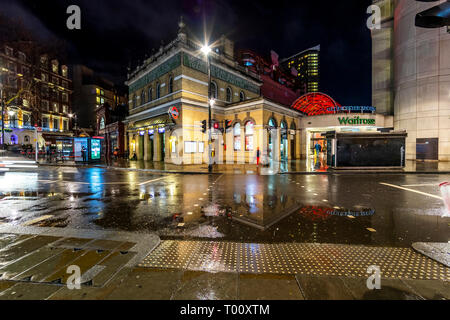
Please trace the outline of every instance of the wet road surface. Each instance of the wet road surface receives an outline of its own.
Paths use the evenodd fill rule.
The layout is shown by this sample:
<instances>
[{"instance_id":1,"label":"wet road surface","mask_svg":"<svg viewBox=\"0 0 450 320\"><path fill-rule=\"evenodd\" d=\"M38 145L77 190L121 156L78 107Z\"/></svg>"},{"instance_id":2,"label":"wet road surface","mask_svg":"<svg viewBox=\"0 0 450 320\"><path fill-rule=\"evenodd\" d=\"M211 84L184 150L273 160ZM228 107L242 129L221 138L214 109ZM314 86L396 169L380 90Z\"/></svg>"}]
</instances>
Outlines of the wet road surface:
<instances>
[{"instance_id":1,"label":"wet road surface","mask_svg":"<svg viewBox=\"0 0 450 320\"><path fill-rule=\"evenodd\" d=\"M273 243L314 243L359 244L404 247L418 241L446 242L450 240L450 218L444 216L444 206L438 186L442 181L450 181L450 175L279 175L270 176L248 175L162 175L95 168L67 168L39 169L34 172L8 172L0 176L0 225L53 227L58 228L129 231L139 233L156 232L162 239L193 240L209 239L242 242Z\"/></svg>"}]
</instances>

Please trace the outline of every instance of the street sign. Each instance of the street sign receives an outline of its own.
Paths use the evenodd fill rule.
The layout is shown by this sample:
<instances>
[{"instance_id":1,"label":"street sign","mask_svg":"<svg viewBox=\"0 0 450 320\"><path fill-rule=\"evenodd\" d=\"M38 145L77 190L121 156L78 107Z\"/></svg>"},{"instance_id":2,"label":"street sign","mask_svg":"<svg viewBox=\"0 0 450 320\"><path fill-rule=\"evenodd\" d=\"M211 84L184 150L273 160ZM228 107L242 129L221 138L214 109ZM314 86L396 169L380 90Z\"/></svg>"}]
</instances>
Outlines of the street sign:
<instances>
[{"instance_id":1,"label":"street sign","mask_svg":"<svg viewBox=\"0 0 450 320\"><path fill-rule=\"evenodd\" d=\"M179 115L179 112L176 106L172 106L169 110L169 114L174 120L178 119Z\"/></svg>"}]
</instances>

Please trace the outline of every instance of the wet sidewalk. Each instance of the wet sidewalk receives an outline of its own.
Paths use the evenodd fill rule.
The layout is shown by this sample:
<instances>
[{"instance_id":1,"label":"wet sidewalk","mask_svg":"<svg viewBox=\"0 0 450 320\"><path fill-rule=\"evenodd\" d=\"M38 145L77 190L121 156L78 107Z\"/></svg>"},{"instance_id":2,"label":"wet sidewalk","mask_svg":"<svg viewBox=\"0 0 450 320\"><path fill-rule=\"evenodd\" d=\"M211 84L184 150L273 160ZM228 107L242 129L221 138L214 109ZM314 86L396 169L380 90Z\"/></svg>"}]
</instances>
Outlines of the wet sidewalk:
<instances>
[{"instance_id":1,"label":"wet sidewalk","mask_svg":"<svg viewBox=\"0 0 450 320\"><path fill-rule=\"evenodd\" d=\"M108 232L74 230L70 232L46 228L29 228L20 230L0 230L0 300L69 300L78 299L97 300L102 299L151 300L328 300L391 299L395 300L450 299L449 269L426 257L406 248L398 248L316 244L262 244L203 241L163 241L152 251L157 243L155 237L122 233L118 236ZM380 290L367 289L367 265L378 264L382 270ZM82 271L81 289L68 289L67 284L70 274L65 271L69 265L78 265ZM144 259L143 252L147 252Z\"/></svg>"},{"instance_id":2,"label":"wet sidewalk","mask_svg":"<svg viewBox=\"0 0 450 320\"><path fill-rule=\"evenodd\" d=\"M314 167L307 160L295 160L283 162L273 163L267 166L252 164L214 164L212 173L237 174L260 174L264 175L279 174L315 174L376 173L415 174L423 173L434 174L450 174L450 162L425 162L407 161L406 166L403 170L380 170L376 169L370 170L330 170L322 165ZM48 162L44 159L38 163L43 166L70 166L83 167L92 166L126 170L165 173L203 174L208 174L208 164L196 164L178 165L169 163L146 161L141 160L135 161L120 159L120 160L96 163L77 163L72 161L58 162Z\"/></svg>"}]
</instances>

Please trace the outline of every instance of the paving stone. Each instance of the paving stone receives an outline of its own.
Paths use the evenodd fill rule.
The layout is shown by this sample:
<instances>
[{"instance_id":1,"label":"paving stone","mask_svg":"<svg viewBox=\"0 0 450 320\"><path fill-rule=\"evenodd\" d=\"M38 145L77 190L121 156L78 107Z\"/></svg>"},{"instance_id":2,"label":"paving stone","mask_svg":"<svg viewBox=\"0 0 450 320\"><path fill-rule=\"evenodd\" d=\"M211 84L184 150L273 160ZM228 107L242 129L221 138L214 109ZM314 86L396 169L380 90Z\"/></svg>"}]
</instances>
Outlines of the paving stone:
<instances>
[{"instance_id":1,"label":"paving stone","mask_svg":"<svg viewBox=\"0 0 450 320\"><path fill-rule=\"evenodd\" d=\"M445 299L450 300L450 282L446 281L430 280L402 280L406 285L411 288L416 292L422 297L429 300L438 300Z\"/></svg>"},{"instance_id":2,"label":"paving stone","mask_svg":"<svg viewBox=\"0 0 450 320\"><path fill-rule=\"evenodd\" d=\"M0 268L0 279L11 279L18 275L35 266L43 262L53 256L60 254L64 249L62 248L43 247L28 255L4 267Z\"/></svg>"},{"instance_id":3,"label":"paving stone","mask_svg":"<svg viewBox=\"0 0 450 320\"><path fill-rule=\"evenodd\" d=\"M121 282L107 298L107 299L142 300L170 300L180 283L183 272L174 270L162 269L156 269L138 268L121 280Z\"/></svg>"},{"instance_id":4,"label":"paving stone","mask_svg":"<svg viewBox=\"0 0 450 320\"><path fill-rule=\"evenodd\" d=\"M51 282L56 281L59 279L61 283L65 284L67 281L67 279L72 275L67 273L67 267L71 265L79 266L80 270L82 276L89 270L96 265L111 253L110 251L103 251L99 252L95 250L87 252L76 259L64 265L57 269L51 274L41 279L40 282ZM83 279L87 281L89 279Z\"/></svg>"},{"instance_id":5,"label":"paving stone","mask_svg":"<svg viewBox=\"0 0 450 320\"><path fill-rule=\"evenodd\" d=\"M239 299L244 300L305 300L296 281L295 276L291 275L259 274L261 275L249 274L239 274Z\"/></svg>"},{"instance_id":6,"label":"paving stone","mask_svg":"<svg viewBox=\"0 0 450 320\"><path fill-rule=\"evenodd\" d=\"M108 281L108 285L104 287L91 287L83 286L79 289L75 289L69 290L66 285L62 287L48 298L50 300L105 300L108 296L114 292L119 285L123 283L128 275L132 271L129 269L121 269L109 283ZM122 299L128 299L127 297Z\"/></svg>"},{"instance_id":7,"label":"paving stone","mask_svg":"<svg viewBox=\"0 0 450 320\"><path fill-rule=\"evenodd\" d=\"M212 273L208 272L186 271L181 278L180 285L173 296L173 300L236 300L237 298L238 275L235 273Z\"/></svg>"},{"instance_id":8,"label":"paving stone","mask_svg":"<svg viewBox=\"0 0 450 320\"><path fill-rule=\"evenodd\" d=\"M301 291L306 300L353 300L354 297L350 291L346 286L343 281L340 277L326 276L298 275L296 275L296 278Z\"/></svg>"},{"instance_id":9,"label":"paving stone","mask_svg":"<svg viewBox=\"0 0 450 320\"><path fill-rule=\"evenodd\" d=\"M1 292L15 285L16 283L17 282L9 281L0 281L0 292Z\"/></svg>"},{"instance_id":10,"label":"paving stone","mask_svg":"<svg viewBox=\"0 0 450 320\"><path fill-rule=\"evenodd\" d=\"M345 285L355 298L359 300L422 300L422 297L415 292L412 288L408 287L401 279L381 279L381 289L377 290L371 290L367 288L367 278L341 278Z\"/></svg>"},{"instance_id":11,"label":"paving stone","mask_svg":"<svg viewBox=\"0 0 450 320\"><path fill-rule=\"evenodd\" d=\"M47 299L51 295L60 289L60 286L54 285L45 284L25 283L18 283L6 290L0 293L0 300L42 300Z\"/></svg>"},{"instance_id":12,"label":"paving stone","mask_svg":"<svg viewBox=\"0 0 450 320\"><path fill-rule=\"evenodd\" d=\"M20 274L13 278L13 280L21 280L25 278L32 278L29 280L33 281L38 282L49 276L58 270L67 265L86 252L85 250L81 250L75 251L69 249L65 249L64 251L59 254L54 256L42 263Z\"/></svg>"}]
</instances>

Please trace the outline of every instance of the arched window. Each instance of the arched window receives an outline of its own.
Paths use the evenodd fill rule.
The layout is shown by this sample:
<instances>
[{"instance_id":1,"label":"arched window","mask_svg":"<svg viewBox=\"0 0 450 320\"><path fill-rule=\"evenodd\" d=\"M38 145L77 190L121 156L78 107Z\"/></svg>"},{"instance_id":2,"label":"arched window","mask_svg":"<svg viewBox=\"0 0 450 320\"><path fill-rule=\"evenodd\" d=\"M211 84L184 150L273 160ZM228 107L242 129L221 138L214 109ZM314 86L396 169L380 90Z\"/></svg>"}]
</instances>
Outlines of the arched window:
<instances>
[{"instance_id":1,"label":"arched window","mask_svg":"<svg viewBox=\"0 0 450 320\"><path fill-rule=\"evenodd\" d=\"M159 99L160 97L161 91L161 87L160 83L157 83L156 90L156 99Z\"/></svg>"},{"instance_id":2,"label":"arched window","mask_svg":"<svg viewBox=\"0 0 450 320\"><path fill-rule=\"evenodd\" d=\"M290 128L292 130L296 130L296 126L294 121L292 121Z\"/></svg>"},{"instance_id":3,"label":"arched window","mask_svg":"<svg viewBox=\"0 0 450 320\"><path fill-rule=\"evenodd\" d=\"M274 119L272 118L270 118L268 124L269 127L272 128L276 128L276 123Z\"/></svg>"},{"instance_id":4,"label":"arched window","mask_svg":"<svg viewBox=\"0 0 450 320\"><path fill-rule=\"evenodd\" d=\"M286 130L287 129L287 125L285 121L283 120L281 123L281 129L284 130L282 129Z\"/></svg>"},{"instance_id":5,"label":"arched window","mask_svg":"<svg viewBox=\"0 0 450 320\"><path fill-rule=\"evenodd\" d=\"M239 97L240 95L240 102L241 102L245 101L245 95L243 91L241 91Z\"/></svg>"},{"instance_id":6,"label":"arched window","mask_svg":"<svg viewBox=\"0 0 450 320\"><path fill-rule=\"evenodd\" d=\"M171 93L173 93L173 79L172 75L169 79L169 84L168 91L169 95Z\"/></svg>"},{"instance_id":7,"label":"arched window","mask_svg":"<svg viewBox=\"0 0 450 320\"><path fill-rule=\"evenodd\" d=\"M145 97L145 90L142 90L141 95L141 105L145 103L146 102Z\"/></svg>"},{"instance_id":8,"label":"arched window","mask_svg":"<svg viewBox=\"0 0 450 320\"><path fill-rule=\"evenodd\" d=\"M218 87L217 89L217 85L213 80L211 83L210 89L211 91L210 96L211 94L211 98L217 99L218 93L217 91Z\"/></svg>"},{"instance_id":9,"label":"arched window","mask_svg":"<svg viewBox=\"0 0 450 320\"><path fill-rule=\"evenodd\" d=\"M232 101L232 92L231 88L228 87L226 90L226 101L229 103L233 102Z\"/></svg>"},{"instance_id":10,"label":"arched window","mask_svg":"<svg viewBox=\"0 0 450 320\"><path fill-rule=\"evenodd\" d=\"M100 130L105 129L105 120L103 116L100 120L99 127Z\"/></svg>"},{"instance_id":11,"label":"arched window","mask_svg":"<svg viewBox=\"0 0 450 320\"><path fill-rule=\"evenodd\" d=\"M148 100L149 102L152 101L153 97L153 91L151 87L148 89Z\"/></svg>"},{"instance_id":12,"label":"arched window","mask_svg":"<svg viewBox=\"0 0 450 320\"><path fill-rule=\"evenodd\" d=\"M254 147L253 145L254 129L254 125L253 121L247 121L245 124L245 150L248 151L253 151Z\"/></svg>"},{"instance_id":13,"label":"arched window","mask_svg":"<svg viewBox=\"0 0 450 320\"><path fill-rule=\"evenodd\" d=\"M241 150L241 136L240 138L241 132L241 128L240 123L236 122L233 128L234 142L234 150L237 151Z\"/></svg>"}]
</instances>

